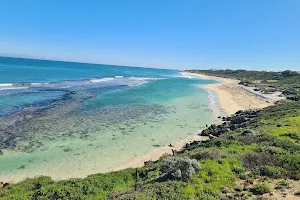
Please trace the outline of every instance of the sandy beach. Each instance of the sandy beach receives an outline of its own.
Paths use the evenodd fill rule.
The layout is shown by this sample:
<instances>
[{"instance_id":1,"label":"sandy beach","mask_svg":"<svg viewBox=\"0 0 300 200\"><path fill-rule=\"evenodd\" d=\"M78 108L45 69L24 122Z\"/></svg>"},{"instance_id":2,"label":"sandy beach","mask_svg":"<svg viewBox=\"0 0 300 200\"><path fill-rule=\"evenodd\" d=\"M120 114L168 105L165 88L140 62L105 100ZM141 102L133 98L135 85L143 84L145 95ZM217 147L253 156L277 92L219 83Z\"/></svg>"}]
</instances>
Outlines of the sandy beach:
<instances>
[{"instance_id":1,"label":"sandy beach","mask_svg":"<svg viewBox=\"0 0 300 200\"><path fill-rule=\"evenodd\" d=\"M222 78L213 76L201 75L203 74L185 73L182 74L193 77L197 76L206 79L211 79L219 81L221 83L205 85L204 84L203 88L216 92L218 99L221 111L229 115L233 114L239 110L252 109L260 109L272 105L270 97L266 96L266 97L261 96L259 97L254 93L250 92L250 90L243 88L238 85L238 80L226 78ZM175 142L171 147L168 146L159 148L145 155L137 157L129 162L111 169L105 172L111 171L115 171L128 168L135 168L144 166L144 162L149 161L155 161L159 159L162 155L167 154L172 154L172 150L178 151L183 148L185 144L194 141L208 140L208 137L198 136L199 131L193 136L191 136L183 140ZM268 99L271 102L267 102Z\"/></svg>"},{"instance_id":2,"label":"sandy beach","mask_svg":"<svg viewBox=\"0 0 300 200\"><path fill-rule=\"evenodd\" d=\"M168 146L159 148L145 155L136 157L136 158L120 166L118 166L107 171L104 172L107 172L116 171L128 168L137 168L142 167L144 166L144 162L149 161L155 161L159 159L162 155L167 154L172 155L172 150L180 151L187 143L190 143L194 141L200 141L209 139L209 137L205 136L199 136L198 133L199 133L198 131L195 135L188 137L185 139L178 141L173 144L172 143L172 147Z\"/></svg>"},{"instance_id":3,"label":"sandy beach","mask_svg":"<svg viewBox=\"0 0 300 200\"><path fill-rule=\"evenodd\" d=\"M234 114L237 110L256 109L260 109L268 106L273 104L273 98L269 95L265 95L260 94L260 95L256 94L246 87L242 87L238 85L239 80L227 78L223 78L219 77L193 73L192 75L207 79L212 79L221 82L217 84L211 84L203 86L204 88L215 91L217 94L219 103L222 111L229 115Z\"/></svg>"}]
</instances>

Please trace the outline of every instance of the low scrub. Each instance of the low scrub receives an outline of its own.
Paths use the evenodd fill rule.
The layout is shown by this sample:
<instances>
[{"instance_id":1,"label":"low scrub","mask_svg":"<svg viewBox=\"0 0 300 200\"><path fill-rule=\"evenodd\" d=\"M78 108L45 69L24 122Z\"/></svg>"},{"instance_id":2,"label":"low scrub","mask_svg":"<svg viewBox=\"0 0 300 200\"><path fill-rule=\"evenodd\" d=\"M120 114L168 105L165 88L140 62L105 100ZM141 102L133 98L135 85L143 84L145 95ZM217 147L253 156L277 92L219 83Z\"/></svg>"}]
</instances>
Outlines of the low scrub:
<instances>
[{"instance_id":1,"label":"low scrub","mask_svg":"<svg viewBox=\"0 0 300 200\"><path fill-rule=\"evenodd\" d=\"M189 156L193 158L199 160L212 159L210 160L222 158L226 157L226 156L220 149L216 148L212 147L214 148L205 149L199 148L191 152L190 152Z\"/></svg>"},{"instance_id":2,"label":"low scrub","mask_svg":"<svg viewBox=\"0 0 300 200\"><path fill-rule=\"evenodd\" d=\"M280 181L276 183L276 185L275 189L278 189L289 188L289 182L285 180L280 180Z\"/></svg>"},{"instance_id":3,"label":"low scrub","mask_svg":"<svg viewBox=\"0 0 300 200\"><path fill-rule=\"evenodd\" d=\"M256 184L255 184L252 190L253 193L256 194L261 195L267 193L269 193L271 191L269 187L266 183L258 183Z\"/></svg>"},{"instance_id":4,"label":"low scrub","mask_svg":"<svg viewBox=\"0 0 300 200\"><path fill-rule=\"evenodd\" d=\"M265 166L276 166L280 165L280 159L278 155L272 155L265 153L261 153L253 152L255 153L251 153L244 155L242 159L243 165L245 168L251 171L258 169Z\"/></svg>"},{"instance_id":5,"label":"low scrub","mask_svg":"<svg viewBox=\"0 0 300 200\"><path fill-rule=\"evenodd\" d=\"M174 180L182 180L186 181L187 180L196 173L201 170L201 167L199 162L195 159L191 159L187 157L181 157L167 156L163 161L160 167L160 170L163 178Z\"/></svg>"},{"instance_id":6,"label":"low scrub","mask_svg":"<svg viewBox=\"0 0 300 200\"><path fill-rule=\"evenodd\" d=\"M286 177L287 172L283 168L270 166L264 166L259 169L260 173L260 175L270 177L268 178L272 178L276 179Z\"/></svg>"}]
</instances>

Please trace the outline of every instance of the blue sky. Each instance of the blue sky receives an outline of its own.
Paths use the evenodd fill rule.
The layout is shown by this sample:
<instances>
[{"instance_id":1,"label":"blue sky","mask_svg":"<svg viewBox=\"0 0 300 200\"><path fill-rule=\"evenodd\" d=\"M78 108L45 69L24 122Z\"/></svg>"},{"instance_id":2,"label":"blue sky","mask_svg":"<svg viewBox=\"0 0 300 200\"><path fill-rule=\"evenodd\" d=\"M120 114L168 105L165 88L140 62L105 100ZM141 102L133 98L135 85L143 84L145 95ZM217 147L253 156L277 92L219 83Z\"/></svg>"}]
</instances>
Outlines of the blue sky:
<instances>
[{"instance_id":1,"label":"blue sky","mask_svg":"<svg viewBox=\"0 0 300 200\"><path fill-rule=\"evenodd\" d=\"M96 1L56 0L47 1L41 0L1 0L0 5L0 55L42 58L47 59L77 61L162 68L184 69L195 68L201 69L210 68L217 68L278 70L289 69L300 70L300 0L294 0L155 0L100 0Z\"/></svg>"}]
</instances>

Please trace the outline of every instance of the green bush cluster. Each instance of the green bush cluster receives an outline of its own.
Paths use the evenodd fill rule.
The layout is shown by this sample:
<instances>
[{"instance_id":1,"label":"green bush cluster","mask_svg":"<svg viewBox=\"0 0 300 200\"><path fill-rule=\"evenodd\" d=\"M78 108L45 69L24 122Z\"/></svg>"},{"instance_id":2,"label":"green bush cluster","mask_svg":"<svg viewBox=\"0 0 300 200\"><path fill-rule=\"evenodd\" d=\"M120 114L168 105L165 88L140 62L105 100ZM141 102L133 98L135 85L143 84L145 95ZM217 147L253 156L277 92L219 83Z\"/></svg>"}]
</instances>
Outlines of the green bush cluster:
<instances>
[{"instance_id":1,"label":"green bush cluster","mask_svg":"<svg viewBox=\"0 0 300 200\"><path fill-rule=\"evenodd\" d=\"M258 183L254 185L253 189L253 193L261 195L262 194L269 193L271 191L269 187L266 183Z\"/></svg>"},{"instance_id":2,"label":"green bush cluster","mask_svg":"<svg viewBox=\"0 0 300 200\"><path fill-rule=\"evenodd\" d=\"M166 179L181 180L186 181L196 173L200 171L201 169L200 163L195 159L191 159L187 157L179 157L169 156L165 158L164 159L161 165L160 169L162 176L166 178Z\"/></svg>"},{"instance_id":3,"label":"green bush cluster","mask_svg":"<svg viewBox=\"0 0 300 200\"><path fill-rule=\"evenodd\" d=\"M289 188L289 182L285 180L280 180L280 181L276 183L276 185L275 189L278 189Z\"/></svg>"}]
</instances>

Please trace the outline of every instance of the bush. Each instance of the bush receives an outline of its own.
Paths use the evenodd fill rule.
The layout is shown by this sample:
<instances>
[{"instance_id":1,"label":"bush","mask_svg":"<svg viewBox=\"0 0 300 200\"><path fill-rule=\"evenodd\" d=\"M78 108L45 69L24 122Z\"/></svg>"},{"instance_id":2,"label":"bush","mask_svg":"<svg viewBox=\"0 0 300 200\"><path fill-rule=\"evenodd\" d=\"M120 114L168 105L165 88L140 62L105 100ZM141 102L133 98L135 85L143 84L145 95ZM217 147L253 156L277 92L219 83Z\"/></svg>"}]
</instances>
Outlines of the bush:
<instances>
[{"instance_id":1,"label":"bush","mask_svg":"<svg viewBox=\"0 0 300 200\"><path fill-rule=\"evenodd\" d=\"M287 152L287 151L281 148L273 146L260 146L256 148L255 151L258 152L270 154L283 155L289 152Z\"/></svg>"},{"instance_id":2,"label":"bush","mask_svg":"<svg viewBox=\"0 0 300 200\"><path fill-rule=\"evenodd\" d=\"M200 147L202 146L206 148L217 147L228 147L232 144L233 144L237 143L231 140L209 140L209 141L203 144L202 143Z\"/></svg>"},{"instance_id":3,"label":"bush","mask_svg":"<svg viewBox=\"0 0 300 200\"><path fill-rule=\"evenodd\" d=\"M221 158L225 156L223 152L219 149L214 147L213 148L205 149L199 148L195 150L190 153L190 157L191 157L198 160L211 159L216 159Z\"/></svg>"},{"instance_id":4,"label":"bush","mask_svg":"<svg viewBox=\"0 0 300 200\"><path fill-rule=\"evenodd\" d=\"M239 175L240 174L244 173L245 171L245 169L241 167L234 167L232 170L233 172Z\"/></svg>"},{"instance_id":5,"label":"bush","mask_svg":"<svg viewBox=\"0 0 300 200\"><path fill-rule=\"evenodd\" d=\"M247 129L243 131L242 136L255 136L256 135L254 131Z\"/></svg>"},{"instance_id":6,"label":"bush","mask_svg":"<svg viewBox=\"0 0 300 200\"><path fill-rule=\"evenodd\" d=\"M264 183L258 183L254 185L253 189L253 193L261 195L267 193L271 192L270 191L270 189L268 185Z\"/></svg>"},{"instance_id":7,"label":"bush","mask_svg":"<svg viewBox=\"0 0 300 200\"><path fill-rule=\"evenodd\" d=\"M275 189L278 189L289 188L289 182L285 180L280 180L282 181L277 182Z\"/></svg>"},{"instance_id":8,"label":"bush","mask_svg":"<svg viewBox=\"0 0 300 200\"><path fill-rule=\"evenodd\" d=\"M282 160L282 164L285 169L288 170L289 174L289 177L293 179L298 180L300 179L300 154L296 155L289 155L283 156Z\"/></svg>"},{"instance_id":9,"label":"bush","mask_svg":"<svg viewBox=\"0 0 300 200\"><path fill-rule=\"evenodd\" d=\"M243 180L245 180L249 177L244 173L243 173L239 175L239 178Z\"/></svg>"},{"instance_id":10,"label":"bush","mask_svg":"<svg viewBox=\"0 0 300 200\"><path fill-rule=\"evenodd\" d=\"M174 200L181 199L185 200L189 199L188 197L185 193L183 189L184 188L188 187L187 183L183 182L171 181L173 182L167 182L148 184L144 186L144 187L139 190L135 192L129 192L122 195L118 197L117 199L124 200L133 200L131 199L140 200L144 200L163 199L167 199ZM116 198L112 197L108 199L116 199ZM191 197L193 197L193 194L191 194ZM94 198L97 199L99 198Z\"/></svg>"},{"instance_id":11,"label":"bush","mask_svg":"<svg viewBox=\"0 0 300 200\"><path fill-rule=\"evenodd\" d=\"M202 160L201 163L202 170L191 178L189 182L193 184L195 187L195 191L197 196L201 197L205 194L208 194L216 196L214 197L219 197L219 195L221 195L223 189L229 188L233 188L236 184L236 176L234 172L232 172L232 165L237 166L240 164L238 160L232 159L224 159L220 160Z\"/></svg>"},{"instance_id":12,"label":"bush","mask_svg":"<svg viewBox=\"0 0 300 200\"><path fill-rule=\"evenodd\" d=\"M300 135L296 133L283 133L285 134L280 134L280 136L286 136L296 140L300 140Z\"/></svg>"},{"instance_id":13,"label":"bush","mask_svg":"<svg viewBox=\"0 0 300 200\"><path fill-rule=\"evenodd\" d=\"M238 138L239 141L247 145L249 145L255 143L257 144L260 143L268 145L274 142L275 140L276 139L272 136L264 134L260 134L262 135L248 135L242 136L241 134Z\"/></svg>"},{"instance_id":14,"label":"bush","mask_svg":"<svg viewBox=\"0 0 300 200\"><path fill-rule=\"evenodd\" d=\"M260 169L260 175L265 176L272 178L282 178L285 174L284 170L281 168L269 166L265 166L261 168Z\"/></svg>"},{"instance_id":15,"label":"bush","mask_svg":"<svg viewBox=\"0 0 300 200\"><path fill-rule=\"evenodd\" d=\"M197 172L201 170L201 168L200 164L196 159L192 159L185 157L181 157L167 156L163 161L161 165L160 170L163 176L169 179L181 180L185 180L186 181L188 179Z\"/></svg>"},{"instance_id":16,"label":"bush","mask_svg":"<svg viewBox=\"0 0 300 200\"><path fill-rule=\"evenodd\" d=\"M273 144L273 146L279 147L286 150L287 151L289 151L291 153L295 153L299 151L300 151L300 146L290 141L284 140L277 140L279 141L275 141Z\"/></svg>"},{"instance_id":17,"label":"bush","mask_svg":"<svg viewBox=\"0 0 300 200\"><path fill-rule=\"evenodd\" d=\"M251 153L247 154L242 158L243 166L247 169L252 171L259 168L266 166L276 166L280 165L280 159L278 155L272 155L264 153Z\"/></svg>"}]
</instances>

